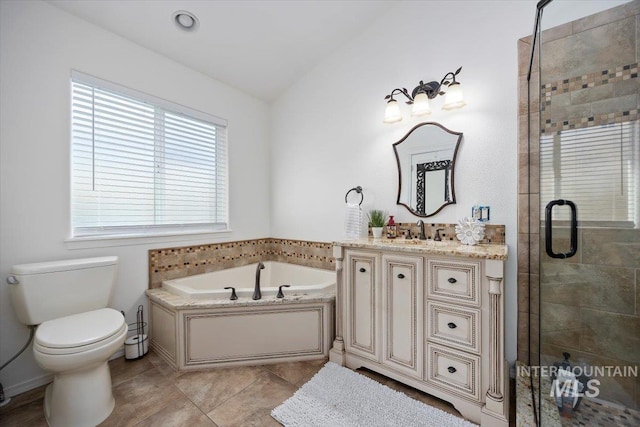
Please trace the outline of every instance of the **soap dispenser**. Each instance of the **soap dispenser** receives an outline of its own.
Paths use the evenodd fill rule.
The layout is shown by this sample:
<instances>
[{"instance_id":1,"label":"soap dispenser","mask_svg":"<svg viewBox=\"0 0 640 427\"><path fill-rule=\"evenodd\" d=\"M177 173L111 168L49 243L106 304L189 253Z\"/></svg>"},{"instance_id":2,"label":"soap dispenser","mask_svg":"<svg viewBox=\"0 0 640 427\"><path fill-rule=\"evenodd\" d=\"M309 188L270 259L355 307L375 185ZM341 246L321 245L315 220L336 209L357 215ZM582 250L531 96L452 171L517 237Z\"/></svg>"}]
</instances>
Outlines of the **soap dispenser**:
<instances>
[{"instance_id":1,"label":"soap dispenser","mask_svg":"<svg viewBox=\"0 0 640 427\"><path fill-rule=\"evenodd\" d=\"M387 238L393 239L397 237L398 234L397 229L397 225L394 220L394 216L389 216L389 219L387 225Z\"/></svg>"}]
</instances>

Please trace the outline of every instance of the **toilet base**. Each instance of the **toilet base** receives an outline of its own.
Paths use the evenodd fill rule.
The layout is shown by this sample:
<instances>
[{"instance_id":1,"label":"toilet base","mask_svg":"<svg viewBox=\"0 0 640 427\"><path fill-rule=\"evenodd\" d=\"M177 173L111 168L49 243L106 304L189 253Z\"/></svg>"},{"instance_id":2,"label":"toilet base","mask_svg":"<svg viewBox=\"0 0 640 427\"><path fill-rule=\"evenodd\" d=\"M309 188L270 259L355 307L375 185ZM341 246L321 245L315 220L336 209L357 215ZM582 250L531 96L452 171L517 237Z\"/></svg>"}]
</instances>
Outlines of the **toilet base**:
<instances>
[{"instance_id":1,"label":"toilet base","mask_svg":"<svg viewBox=\"0 0 640 427\"><path fill-rule=\"evenodd\" d=\"M107 418L111 413L115 405L115 400L113 396L110 372L107 361L86 369L58 374L54 376L54 381L47 387L44 400L44 410L47 423L52 427L83 427L96 426Z\"/></svg>"}]
</instances>

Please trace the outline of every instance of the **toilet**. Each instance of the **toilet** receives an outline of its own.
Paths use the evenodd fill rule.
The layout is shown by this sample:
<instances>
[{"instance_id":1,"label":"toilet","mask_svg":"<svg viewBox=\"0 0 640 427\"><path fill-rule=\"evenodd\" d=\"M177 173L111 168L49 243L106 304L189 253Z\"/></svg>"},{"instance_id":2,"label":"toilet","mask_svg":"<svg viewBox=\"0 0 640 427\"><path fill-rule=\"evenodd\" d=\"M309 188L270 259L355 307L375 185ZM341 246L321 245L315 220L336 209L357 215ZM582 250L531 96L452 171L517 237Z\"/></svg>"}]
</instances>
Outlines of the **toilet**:
<instances>
[{"instance_id":1,"label":"toilet","mask_svg":"<svg viewBox=\"0 0 640 427\"><path fill-rule=\"evenodd\" d=\"M19 320L26 325L37 325L33 346L35 361L45 370L54 375L54 380L46 389L44 403L45 418L51 427L79 427L96 426L110 415L115 405L108 362L109 358L123 346L127 333L127 326L122 313L107 307L114 286L118 257L100 257L16 265L12 267L8 288L13 306Z\"/></svg>"}]
</instances>

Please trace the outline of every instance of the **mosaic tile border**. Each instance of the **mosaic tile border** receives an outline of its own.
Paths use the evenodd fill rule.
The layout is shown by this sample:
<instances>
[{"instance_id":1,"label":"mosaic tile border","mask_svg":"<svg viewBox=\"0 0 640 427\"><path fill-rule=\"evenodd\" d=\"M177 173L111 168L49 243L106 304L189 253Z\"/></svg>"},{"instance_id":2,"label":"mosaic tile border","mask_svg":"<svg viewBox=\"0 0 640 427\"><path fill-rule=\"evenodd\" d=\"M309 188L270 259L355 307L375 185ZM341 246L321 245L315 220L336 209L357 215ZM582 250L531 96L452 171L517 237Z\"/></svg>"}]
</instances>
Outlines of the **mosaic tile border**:
<instances>
[{"instance_id":1,"label":"mosaic tile border","mask_svg":"<svg viewBox=\"0 0 640 427\"><path fill-rule=\"evenodd\" d=\"M424 223L426 240L432 240L437 229L443 229L440 233L442 240L447 240L452 241L456 240L455 227L456 224L436 223ZM505 225L489 224L485 224L485 236L480 243L505 244L506 240ZM405 238L409 229L413 238L418 238L420 226L413 223L396 223L399 231L399 238ZM372 236L371 226L369 228L369 236ZM386 226L382 234L386 236Z\"/></svg>"},{"instance_id":2,"label":"mosaic tile border","mask_svg":"<svg viewBox=\"0 0 640 427\"><path fill-rule=\"evenodd\" d=\"M541 84L541 94L545 99L545 103L542 104L543 110L545 105L548 106L550 101L551 96L558 94L571 92L617 82L634 78L638 78L638 62L617 67L613 69L603 70L599 72L594 72L584 75L569 78L549 83Z\"/></svg>"},{"instance_id":3,"label":"mosaic tile border","mask_svg":"<svg viewBox=\"0 0 640 427\"><path fill-rule=\"evenodd\" d=\"M284 239L265 238L257 239L168 248L149 250L148 256L149 274L149 289L161 287L163 281L255 263L262 261L277 261L308 266L328 270L334 270L334 260L332 254L332 243Z\"/></svg>"},{"instance_id":4,"label":"mosaic tile border","mask_svg":"<svg viewBox=\"0 0 640 427\"><path fill-rule=\"evenodd\" d=\"M541 85L541 101L540 106L542 114L542 122L541 131L543 135L549 135L560 131L632 121L639 119L639 108L612 112L604 114L594 114L587 117L576 117L554 122L545 111L552 105L553 96L574 92L638 78L638 63L633 63L605 70L594 72Z\"/></svg>"},{"instance_id":5,"label":"mosaic tile border","mask_svg":"<svg viewBox=\"0 0 640 427\"><path fill-rule=\"evenodd\" d=\"M591 116L587 118L573 118L560 122L553 123L550 119L545 120L544 128L541 129L542 135L549 135L564 130L577 129L603 125L621 123L638 120L640 118L638 109L634 109L632 110Z\"/></svg>"}]
</instances>

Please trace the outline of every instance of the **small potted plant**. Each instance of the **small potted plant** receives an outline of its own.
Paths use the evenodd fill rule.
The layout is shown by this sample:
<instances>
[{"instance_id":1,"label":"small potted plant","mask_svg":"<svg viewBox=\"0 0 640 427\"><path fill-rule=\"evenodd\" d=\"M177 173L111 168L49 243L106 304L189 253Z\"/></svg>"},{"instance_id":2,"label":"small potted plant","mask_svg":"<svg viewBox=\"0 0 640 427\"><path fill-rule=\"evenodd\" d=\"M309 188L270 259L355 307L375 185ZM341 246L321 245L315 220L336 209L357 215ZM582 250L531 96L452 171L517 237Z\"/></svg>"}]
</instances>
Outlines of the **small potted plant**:
<instances>
[{"instance_id":1,"label":"small potted plant","mask_svg":"<svg viewBox=\"0 0 640 427\"><path fill-rule=\"evenodd\" d=\"M369 211L368 216L369 220L369 224L372 229L373 237L377 239L381 238L383 229L385 225L387 215L386 211L373 209Z\"/></svg>"}]
</instances>

